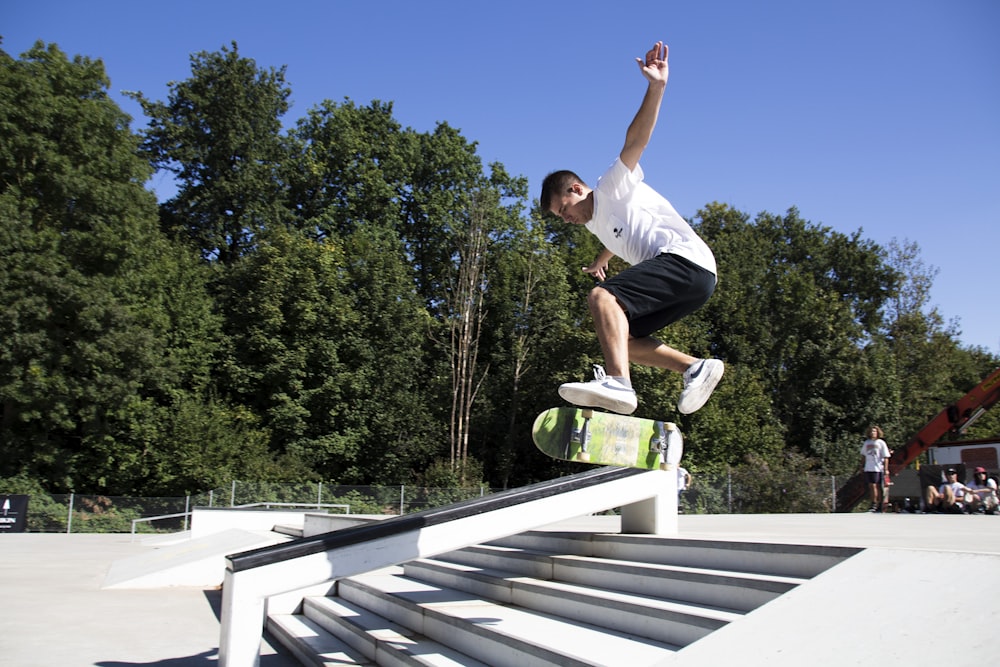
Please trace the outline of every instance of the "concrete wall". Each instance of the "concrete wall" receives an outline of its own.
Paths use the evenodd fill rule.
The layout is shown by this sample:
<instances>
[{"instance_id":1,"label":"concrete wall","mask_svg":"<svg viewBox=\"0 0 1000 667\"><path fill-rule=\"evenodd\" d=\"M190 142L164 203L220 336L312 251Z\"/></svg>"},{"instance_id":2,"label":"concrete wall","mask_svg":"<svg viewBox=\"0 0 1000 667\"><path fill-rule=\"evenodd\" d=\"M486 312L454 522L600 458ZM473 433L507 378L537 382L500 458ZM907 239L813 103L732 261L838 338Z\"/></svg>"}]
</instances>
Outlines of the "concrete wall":
<instances>
[{"instance_id":1,"label":"concrete wall","mask_svg":"<svg viewBox=\"0 0 1000 667\"><path fill-rule=\"evenodd\" d=\"M303 528L303 537L309 537L371 522L391 518L395 515L339 515L329 514L309 513L304 515Z\"/></svg>"},{"instance_id":2,"label":"concrete wall","mask_svg":"<svg viewBox=\"0 0 1000 667\"><path fill-rule=\"evenodd\" d=\"M306 511L266 510L230 508L203 508L195 507L192 512L191 537L195 539L227 530L236 529L248 531L271 531L275 525L283 525L302 526Z\"/></svg>"}]
</instances>

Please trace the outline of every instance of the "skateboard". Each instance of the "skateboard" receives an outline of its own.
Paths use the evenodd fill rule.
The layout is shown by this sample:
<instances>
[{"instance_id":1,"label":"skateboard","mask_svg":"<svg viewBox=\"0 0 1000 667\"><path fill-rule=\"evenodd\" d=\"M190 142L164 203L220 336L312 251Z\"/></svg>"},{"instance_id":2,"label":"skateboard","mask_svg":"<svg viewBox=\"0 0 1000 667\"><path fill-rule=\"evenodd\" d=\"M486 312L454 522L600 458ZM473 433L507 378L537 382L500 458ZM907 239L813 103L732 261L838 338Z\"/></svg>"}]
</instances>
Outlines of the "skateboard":
<instances>
[{"instance_id":1,"label":"skateboard","mask_svg":"<svg viewBox=\"0 0 1000 667\"><path fill-rule=\"evenodd\" d=\"M674 423L601 412L590 408L562 407L549 409L537 416L532 427L532 437L538 449L550 457L569 461L647 469L675 469L683 453L683 437Z\"/></svg>"}]
</instances>

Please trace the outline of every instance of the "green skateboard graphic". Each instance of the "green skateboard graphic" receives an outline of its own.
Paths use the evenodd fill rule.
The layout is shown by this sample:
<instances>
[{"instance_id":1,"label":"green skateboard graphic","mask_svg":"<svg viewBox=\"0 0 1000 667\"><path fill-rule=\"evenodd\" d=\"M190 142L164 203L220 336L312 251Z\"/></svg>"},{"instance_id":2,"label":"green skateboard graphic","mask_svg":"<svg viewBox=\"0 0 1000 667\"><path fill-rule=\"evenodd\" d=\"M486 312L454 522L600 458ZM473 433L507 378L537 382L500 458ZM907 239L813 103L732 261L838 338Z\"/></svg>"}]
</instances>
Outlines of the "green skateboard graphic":
<instances>
[{"instance_id":1,"label":"green skateboard graphic","mask_svg":"<svg viewBox=\"0 0 1000 667\"><path fill-rule=\"evenodd\" d=\"M533 439L538 449L550 457L569 461L647 469L675 469L683 453L683 438L678 428L672 423L601 412L588 408L563 407L546 410L535 419L532 430Z\"/></svg>"}]
</instances>

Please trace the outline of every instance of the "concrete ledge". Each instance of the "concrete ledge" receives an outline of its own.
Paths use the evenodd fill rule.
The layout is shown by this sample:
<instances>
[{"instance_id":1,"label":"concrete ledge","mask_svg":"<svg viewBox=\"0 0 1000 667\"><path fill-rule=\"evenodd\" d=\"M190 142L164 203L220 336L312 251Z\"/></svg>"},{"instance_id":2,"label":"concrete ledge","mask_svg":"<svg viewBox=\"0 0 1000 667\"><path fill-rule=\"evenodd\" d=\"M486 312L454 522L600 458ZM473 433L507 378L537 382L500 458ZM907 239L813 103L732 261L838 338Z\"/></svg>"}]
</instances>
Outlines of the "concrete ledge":
<instances>
[{"instance_id":1,"label":"concrete ledge","mask_svg":"<svg viewBox=\"0 0 1000 667\"><path fill-rule=\"evenodd\" d=\"M272 531L275 525L302 525L308 510L287 511L283 510L196 507L192 511L191 533L193 538L200 538L231 529L250 531Z\"/></svg>"},{"instance_id":2,"label":"concrete ledge","mask_svg":"<svg viewBox=\"0 0 1000 667\"><path fill-rule=\"evenodd\" d=\"M302 537L310 537L360 525L367 524L396 517L393 515L349 515L306 513L303 519L303 532Z\"/></svg>"}]
</instances>

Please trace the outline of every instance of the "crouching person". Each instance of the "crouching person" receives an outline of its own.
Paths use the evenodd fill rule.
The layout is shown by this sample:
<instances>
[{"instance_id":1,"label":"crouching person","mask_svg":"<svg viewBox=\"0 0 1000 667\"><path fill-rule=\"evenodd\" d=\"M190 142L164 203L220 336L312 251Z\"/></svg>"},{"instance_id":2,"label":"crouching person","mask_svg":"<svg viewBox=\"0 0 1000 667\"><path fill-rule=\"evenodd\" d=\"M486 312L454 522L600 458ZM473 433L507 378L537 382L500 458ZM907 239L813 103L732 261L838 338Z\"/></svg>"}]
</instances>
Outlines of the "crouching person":
<instances>
[{"instance_id":1,"label":"crouching person","mask_svg":"<svg viewBox=\"0 0 1000 667\"><path fill-rule=\"evenodd\" d=\"M982 467L977 467L974 472L973 479L967 487L968 490L965 495L965 504L970 512L975 512L995 514L998 508L997 482L987 476L987 471Z\"/></svg>"},{"instance_id":2,"label":"crouching person","mask_svg":"<svg viewBox=\"0 0 1000 667\"><path fill-rule=\"evenodd\" d=\"M964 511L964 502L966 493L971 490L957 480L957 471L950 467L946 472L946 481L937 488L930 486L926 487L925 496L926 511L933 512L960 513Z\"/></svg>"}]
</instances>

